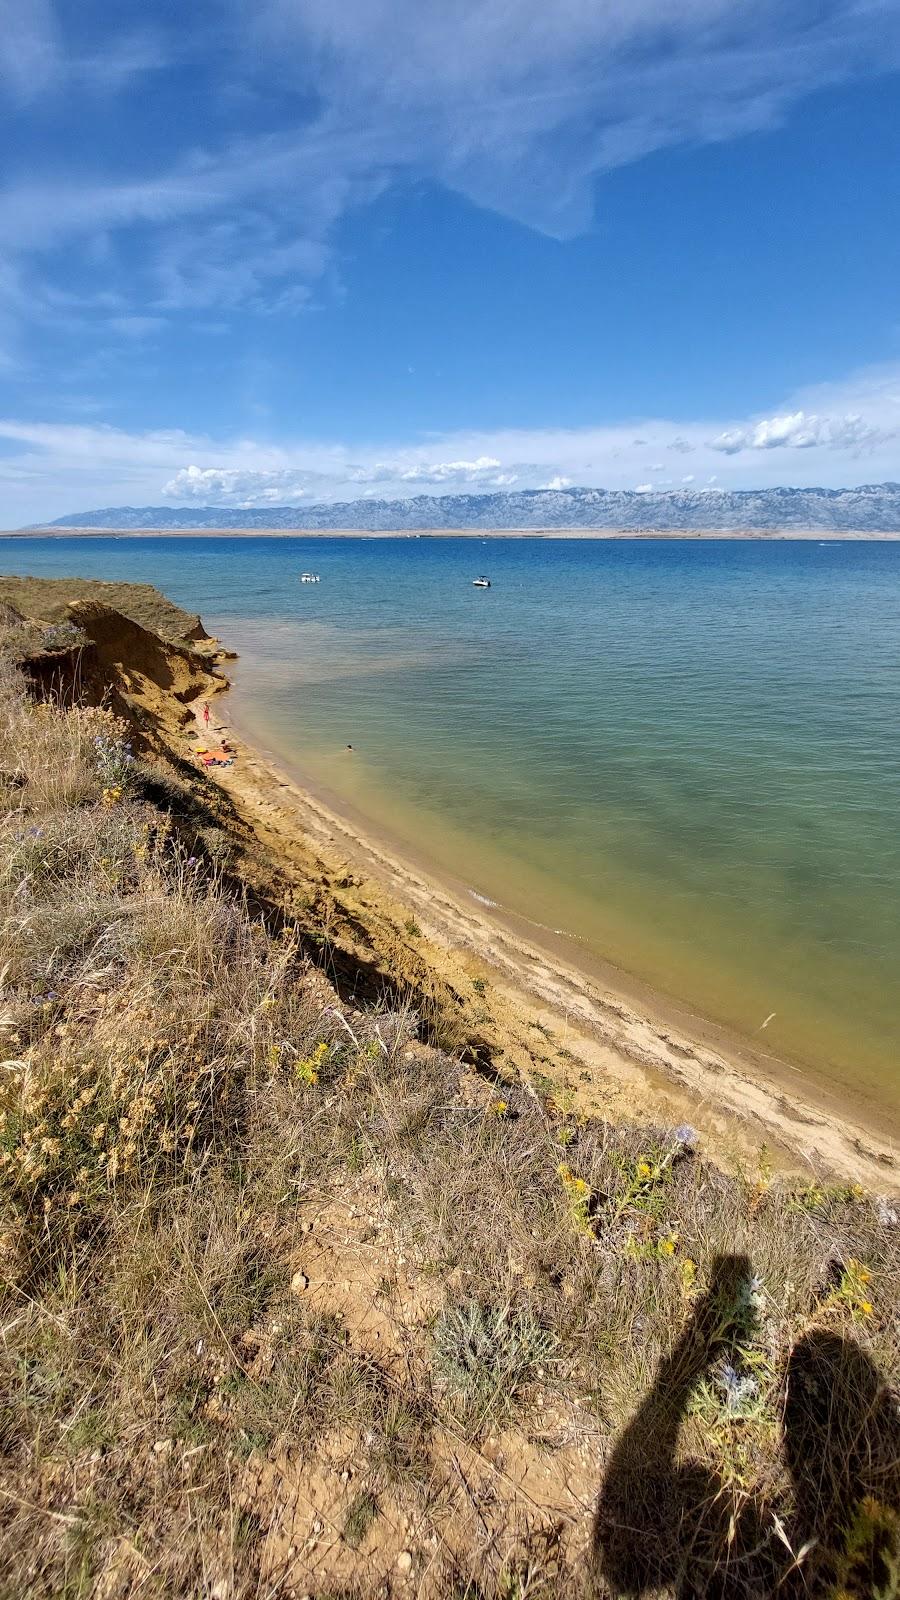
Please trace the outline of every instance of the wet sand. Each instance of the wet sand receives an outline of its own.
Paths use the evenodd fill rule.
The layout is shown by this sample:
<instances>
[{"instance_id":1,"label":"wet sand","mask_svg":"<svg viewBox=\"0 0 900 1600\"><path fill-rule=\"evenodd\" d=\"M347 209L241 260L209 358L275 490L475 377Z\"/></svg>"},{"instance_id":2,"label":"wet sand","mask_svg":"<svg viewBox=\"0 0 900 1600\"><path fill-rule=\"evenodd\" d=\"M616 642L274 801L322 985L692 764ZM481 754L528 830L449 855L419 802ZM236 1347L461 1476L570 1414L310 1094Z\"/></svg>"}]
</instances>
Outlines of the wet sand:
<instances>
[{"instance_id":1,"label":"wet sand","mask_svg":"<svg viewBox=\"0 0 900 1600\"><path fill-rule=\"evenodd\" d=\"M473 979L486 985L490 1030L505 1065L541 1087L548 1078L568 1105L612 1119L692 1124L716 1159L754 1171L765 1144L778 1165L820 1180L858 1181L879 1192L900 1192L900 1142L883 1126L869 1126L857 1107L821 1089L799 1069L640 986L617 969L578 953L572 946L501 908L478 903L465 884L438 875L404 843L376 834L367 823L290 771L284 760L265 751L245 719L239 696L231 694L215 700L208 737L226 735L238 754L234 767L211 771L245 817L264 849L290 873L299 849L314 855L320 882L338 884L362 923L376 912L401 930L413 920L416 948L452 987L472 992Z\"/></svg>"}]
</instances>

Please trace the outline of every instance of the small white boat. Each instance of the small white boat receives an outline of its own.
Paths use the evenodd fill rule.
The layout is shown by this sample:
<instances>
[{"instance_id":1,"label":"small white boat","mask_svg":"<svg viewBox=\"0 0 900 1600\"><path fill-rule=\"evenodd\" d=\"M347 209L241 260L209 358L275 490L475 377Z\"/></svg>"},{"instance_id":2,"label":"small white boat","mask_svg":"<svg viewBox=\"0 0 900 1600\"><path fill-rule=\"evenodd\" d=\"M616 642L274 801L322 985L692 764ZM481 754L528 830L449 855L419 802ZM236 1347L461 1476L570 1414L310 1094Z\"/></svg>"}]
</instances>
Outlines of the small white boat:
<instances>
[{"instance_id":1,"label":"small white boat","mask_svg":"<svg viewBox=\"0 0 900 1600\"><path fill-rule=\"evenodd\" d=\"M473 580L473 586L486 589L491 587L491 581L486 577L482 576Z\"/></svg>"},{"instance_id":2,"label":"small white boat","mask_svg":"<svg viewBox=\"0 0 900 1600\"><path fill-rule=\"evenodd\" d=\"M309 572L303 572L300 576L300 581L303 583L320 583L320 575Z\"/></svg>"}]
</instances>

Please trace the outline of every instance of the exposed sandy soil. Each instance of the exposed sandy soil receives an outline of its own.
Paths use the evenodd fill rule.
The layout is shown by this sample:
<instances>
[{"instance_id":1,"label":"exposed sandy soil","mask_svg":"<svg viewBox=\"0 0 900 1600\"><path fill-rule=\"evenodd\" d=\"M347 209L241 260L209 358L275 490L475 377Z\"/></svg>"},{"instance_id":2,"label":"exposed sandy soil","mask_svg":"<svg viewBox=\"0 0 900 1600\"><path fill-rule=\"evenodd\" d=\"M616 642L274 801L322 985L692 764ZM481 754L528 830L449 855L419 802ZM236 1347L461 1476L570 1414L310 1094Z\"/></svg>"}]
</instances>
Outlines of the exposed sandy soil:
<instances>
[{"instance_id":1,"label":"exposed sandy soil","mask_svg":"<svg viewBox=\"0 0 900 1600\"><path fill-rule=\"evenodd\" d=\"M21 577L6 575L0 577L0 598L24 615L50 623L67 620L71 617L70 604L80 601L96 602L116 609L124 616L169 640L201 641L207 637L198 615L186 612L149 584L110 582L88 579Z\"/></svg>"},{"instance_id":2,"label":"exposed sandy soil","mask_svg":"<svg viewBox=\"0 0 900 1600\"><path fill-rule=\"evenodd\" d=\"M378 1498L378 1513L357 1543L345 1534L361 1478L358 1442L337 1434L322 1441L314 1459L251 1460L238 1490L240 1505L270 1529L266 1550L268 1579L288 1580L294 1593L320 1593L320 1585L363 1584L365 1594L417 1595L418 1600L441 1600L446 1594L447 1558L464 1560L475 1549L498 1562L534 1557L544 1580L551 1579L557 1564L576 1569L589 1547L605 1451L601 1428L581 1407L549 1385L533 1395L536 1418L528 1430L514 1424L490 1434L476 1447L448 1424L432 1438L429 1458L428 1527L406 1496L392 1493ZM396 1250L391 1231L380 1219L377 1196L361 1179L354 1191L311 1212L295 1278L296 1292L317 1311L340 1314L353 1347L371 1356L401 1387L406 1367L423 1361L423 1330L442 1303L446 1287ZM268 1356L264 1330L259 1341L255 1375L264 1378Z\"/></svg>"}]
</instances>

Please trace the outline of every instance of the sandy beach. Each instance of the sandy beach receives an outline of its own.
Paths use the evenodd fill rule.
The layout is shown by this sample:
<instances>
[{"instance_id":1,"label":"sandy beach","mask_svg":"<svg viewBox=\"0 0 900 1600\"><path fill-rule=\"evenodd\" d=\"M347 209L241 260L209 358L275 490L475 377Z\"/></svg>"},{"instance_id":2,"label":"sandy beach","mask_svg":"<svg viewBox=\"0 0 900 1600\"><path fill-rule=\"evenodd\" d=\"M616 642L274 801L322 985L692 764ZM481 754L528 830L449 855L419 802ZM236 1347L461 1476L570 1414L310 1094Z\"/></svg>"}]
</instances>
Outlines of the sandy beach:
<instances>
[{"instance_id":1,"label":"sandy beach","mask_svg":"<svg viewBox=\"0 0 900 1600\"><path fill-rule=\"evenodd\" d=\"M477 903L461 884L452 884L326 800L288 771L285 762L262 749L253 731L242 722L240 701L228 694L215 698L209 730L197 719L197 732L208 739L226 737L237 755L233 767L211 769L265 850L288 878L316 876L317 886L379 946L390 928L392 962L402 968L403 944L429 963L455 994L485 994L480 1021L494 1060L544 1089L549 1079L559 1097L574 1108L611 1118L692 1124L718 1159L753 1171L764 1145L776 1164L819 1180L859 1182L880 1191L900 1191L900 1150L890 1130L866 1125L856 1108L828 1095L796 1067L641 988L613 967L572 961L570 952L510 913Z\"/></svg>"}]
</instances>

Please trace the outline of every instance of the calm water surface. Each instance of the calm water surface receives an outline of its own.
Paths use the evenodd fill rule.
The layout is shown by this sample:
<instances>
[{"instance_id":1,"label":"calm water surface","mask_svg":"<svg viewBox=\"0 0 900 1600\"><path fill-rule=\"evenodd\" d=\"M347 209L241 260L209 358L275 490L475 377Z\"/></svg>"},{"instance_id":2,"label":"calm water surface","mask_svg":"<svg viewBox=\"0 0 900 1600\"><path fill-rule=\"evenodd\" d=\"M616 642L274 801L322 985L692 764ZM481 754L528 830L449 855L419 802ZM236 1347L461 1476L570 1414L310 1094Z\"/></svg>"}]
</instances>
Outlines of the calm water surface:
<instances>
[{"instance_id":1,"label":"calm water surface","mask_svg":"<svg viewBox=\"0 0 900 1600\"><path fill-rule=\"evenodd\" d=\"M900 991L900 543L461 540L457 539L0 539L1 570L150 581L196 611L242 655L235 674L243 712L275 751L485 896L575 938L646 982L800 1061L887 1118L898 1112ZM317 586L297 582L304 567L322 574ZM482 569L493 579L489 592L470 586Z\"/></svg>"}]
</instances>

